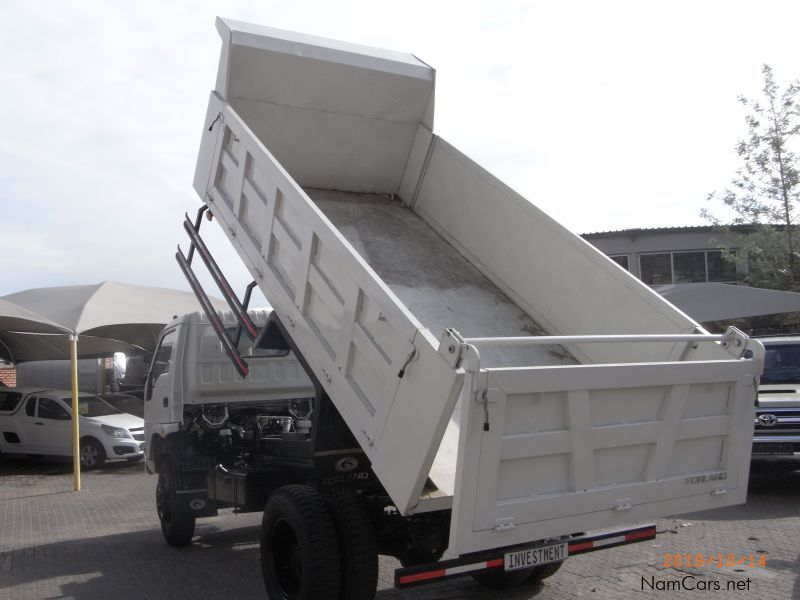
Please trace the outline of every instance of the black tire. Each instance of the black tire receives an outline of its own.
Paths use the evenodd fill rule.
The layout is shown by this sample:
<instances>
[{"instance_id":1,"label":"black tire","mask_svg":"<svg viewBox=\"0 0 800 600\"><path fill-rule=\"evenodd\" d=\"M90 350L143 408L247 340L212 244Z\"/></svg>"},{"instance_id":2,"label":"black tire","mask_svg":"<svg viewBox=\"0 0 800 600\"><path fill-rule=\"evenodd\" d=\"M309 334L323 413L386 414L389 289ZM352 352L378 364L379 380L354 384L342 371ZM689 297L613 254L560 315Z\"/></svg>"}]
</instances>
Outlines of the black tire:
<instances>
[{"instance_id":1,"label":"black tire","mask_svg":"<svg viewBox=\"0 0 800 600\"><path fill-rule=\"evenodd\" d=\"M196 519L188 507L176 502L173 478L171 471L169 459L163 459L160 464L158 470L158 481L156 491L156 506L163 537L168 544L175 547L181 547L189 544L194 534Z\"/></svg>"},{"instance_id":2,"label":"black tire","mask_svg":"<svg viewBox=\"0 0 800 600\"><path fill-rule=\"evenodd\" d=\"M409 567L428 564L437 562L442 556L446 548L434 551L429 549L406 548L400 553L396 557L403 567Z\"/></svg>"},{"instance_id":3,"label":"black tire","mask_svg":"<svg viewBox=\"0 0 800 600\"><path fill-rule=\"evenodd\" d=\"M324 501L315 489L304 485L287 485L277 490L270 496L263 515L260 547L261 555L262 573L268 597L272 600L339 600L341 567L339 545L332 517Z\"/></svg>"},{"instance_id":4,"label":"black tire","mask_svg":"<svg viewBox=\"0 0 800 600\"><path fill-rule=\"evenodd\" d=\"M378 579L378 557L376 533L364 500L352 491L325 498L333 519L339 543L341 566L341 583L340 600L374 600Z\"/></svg>"},{"instance_id":5,"label":"black tire","mask_svg":"<svg viewBox=\"0 0 800 600\"><path fill-rule=\"evenodd\" d=\"M518 569L520 570L510 571L498 570L479 573L472 575L473 579L482 586L495 590L503 590L521 585L527 582L532 577L534 569Z\"/></svg>"},{"instance_id":6,"label":"black tire","mask_svg":"<svg viewBox=\"0 0 800 600\"><path fill-rule=\"evenodd\" d=\"M533 583L543 581L556 573L561 568L564 563L564 561L547 564L533 568L531 573L526 583Z\"/></svg>"},{"instance_id":7,"label":"black tire","mask_svg":"<svg viewBox=\"0 0 800 600\"><path fill-rule=\"evenodd\" d=\"M102 467L106 460L106 454L104 448L98 441L93 438L84 438L80 444L80 464L83 469L88 471Z\"/></svg>"}]
</instances>

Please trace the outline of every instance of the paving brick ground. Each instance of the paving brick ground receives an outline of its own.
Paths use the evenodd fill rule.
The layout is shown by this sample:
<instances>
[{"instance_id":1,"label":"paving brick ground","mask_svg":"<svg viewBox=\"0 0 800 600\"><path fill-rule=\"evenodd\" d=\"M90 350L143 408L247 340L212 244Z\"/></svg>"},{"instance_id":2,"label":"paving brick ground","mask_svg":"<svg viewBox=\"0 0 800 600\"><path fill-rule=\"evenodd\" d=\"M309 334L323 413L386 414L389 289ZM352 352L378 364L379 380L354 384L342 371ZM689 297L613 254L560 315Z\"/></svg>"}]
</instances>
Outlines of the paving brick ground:
<instances>
[{"instance_id":1,"label":"paving brick ground","mask_svg":"<svg viewBox=\"0 0 800 600\"><path fill-rule=\"evenodd\" d=\"M258 559L258 515L223 515L198 522L197 537L190 547L175 549L163 543L154 509L155 478L144 473L140 464L116 463L82 477L82 493L73 493L69 462L5 456L0 461L0 600L78 599L82 600L264 598ZM753 476L747 505L660 520L658 540L571 558L555 576L536 586L505 592L489 592L468 579L402 591L392 589L394 561L382 557L379 600L436 599L498 599L502 600L588 598L595 600L618 600L622 598L726 598L777 599L800 598L800 472L789 475L767 472ZM766 567L744 565L734 567L664 568L664 554L716 554L721 552L744 556L766 554ZM746 589L731 593L726 586L738 585ZM699 589L677 589L678 581ZM651 590L643 581L653 582Z\"/></svg>"}]
</instances>

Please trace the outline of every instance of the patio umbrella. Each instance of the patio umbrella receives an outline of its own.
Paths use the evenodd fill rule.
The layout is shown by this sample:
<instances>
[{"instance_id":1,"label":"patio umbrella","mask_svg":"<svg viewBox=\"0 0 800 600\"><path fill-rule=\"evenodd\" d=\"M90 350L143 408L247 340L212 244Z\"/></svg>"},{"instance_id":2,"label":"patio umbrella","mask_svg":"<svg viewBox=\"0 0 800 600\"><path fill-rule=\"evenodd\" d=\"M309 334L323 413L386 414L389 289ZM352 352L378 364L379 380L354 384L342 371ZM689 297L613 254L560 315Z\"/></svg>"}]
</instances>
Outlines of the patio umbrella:
<instances>
[{"instance_id":1,"label":"patio umbrella","mask_svg":"<svg viewBox=\"0 0 800 600\"><path fill-rule=\"evenodd\" d=\"M67 346L72 365L73 416L78 414L77 363L78 356L95 356L133 347L153 351L160 330L175 316L198 310L199 304L192 293L162 288L156 288L108 281L98 284L30 289L0 298L8 314L4 323L0 312L0 332L4 338L6 352L12 360L18 361L65 357ZM76 491L80 491L79 435L78 419L73 417L73 465ZM216 308L225 308L224 302L211 299ZM78 346L79 335L81 350L79 355Z\"/></svg>"},{"instance_id":2,"label":"patio umbrella","mask_svg":"<svg viewBox=\"0 0 800 600\"><path fill-rule=\"evenodd\" d=\"M16 361L25 353L29 343L35 343L48 338L62 341L68 335L67 343L72 347L73 409L73 463L75 492L80 490L80 466L78 453L79 433L77 414L77 365L76 336L66 328L57 324L42 316L8 301L0 299L0 339L2 347L0 351L9 360ZM55 356L48 353L55 352L56 344L50 345L45 342L41 342L42 346L33 352L42 352L43 356Z\"/></svg>"},{"instance_id":3,"label":"patio umbrella","mask_svg":"<svg viewBox=\"0 0 800 600\"><path fill-rule=\"evenodd\" d=\"M62 337L71 333L69 330L55 323L44 317L5 300L0 300L0 357L16 363L19 356L23 355L27 356L24 346L15 341L11 332L17 332L22 331L37 335L47 334L53 337Z\"/></svg>"},{"instance_id":4,"label":"patio umbrella","mask_svg":"<svg viewBox=\"0 0 800 600\"><path fill-rule=\"evenodd\" d=\"M71 356L70 340L71 332L52 333L31 331L24 328L16 327L12 329L7 325L7 321L0 317L0 358L7 360L15 364L44 360L70 360ZM80 337L79 358L99 358L108 356L116 352L122 352L129 355L143 351L138 346L115 340L84 335Z\"/></svg>"},{"instance_id":5,"label":"patio umbrella","mask_svg":"<svg viewBox=\"0 0 800 600\"><path fill-rule=\"evenodd\" d=\"M696 320L701 323L794 312L800 311L800 293L718 283L691 283L661 286L656 289L663 297Z\"/></svg>"},{"instance_id":6,"label":"patio umbrella","mask_svg":"<svg viewBox=\"0 0 800 600\"><path fill-rule=\"evenodd\" d=\"M49 333L62 333L66 331L63 327L42 316L28 310L9 301L0 299L0 323L4 329L36 332Z\"/></svg>"},{"instance_id":7,"label":"patio umbrella","mask_svg":"<svg viewBox=\"0 0 800 600\"><path fill-rule=\"evenodd\" d=\"M80 336L81 341L86 336L109 339L127 343L146 350L153 350L160 331L174 316L196 311L201 307L191 292L162 288L135 285L111 281L96 284L31 289L4 296L2 299L28 310ZM227 304L220 300L212 298L212 304L219 309L227 309Z\"/></svg>"}]
</instances>

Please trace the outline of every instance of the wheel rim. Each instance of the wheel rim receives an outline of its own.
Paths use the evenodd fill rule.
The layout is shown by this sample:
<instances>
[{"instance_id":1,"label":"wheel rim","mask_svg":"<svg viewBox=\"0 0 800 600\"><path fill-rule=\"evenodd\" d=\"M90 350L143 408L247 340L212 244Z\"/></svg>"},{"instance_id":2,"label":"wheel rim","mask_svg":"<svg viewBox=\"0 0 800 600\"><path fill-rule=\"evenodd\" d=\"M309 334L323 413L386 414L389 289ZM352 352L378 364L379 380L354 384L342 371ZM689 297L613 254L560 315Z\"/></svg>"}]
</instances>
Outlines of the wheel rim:
<instances>
[{"instance_id":1,"label":"wheel rim","mask_svg":"<svg viewBox=\"0 0 800 600\"><path fill-rule=\"evenodd\" d=\"M269 560L272 566L272 572L273 580L284 599L290 600L297 597L302 582L302 559L299 544L294 529L288 521L282 519L275 523L271 536L269 547Z\"/></svg>"},{"instance_id":2,"label":"wheel rim","mask_svg":"<svg viewBox=\"0 0 800 600\"><path fill-rule=\"evenodd\" d=\"M99 453L96 447L90 443L86 443L81 449L81 463L86 467L94 467L98 463L99 457Z\"/></svg>"}]
</instances>

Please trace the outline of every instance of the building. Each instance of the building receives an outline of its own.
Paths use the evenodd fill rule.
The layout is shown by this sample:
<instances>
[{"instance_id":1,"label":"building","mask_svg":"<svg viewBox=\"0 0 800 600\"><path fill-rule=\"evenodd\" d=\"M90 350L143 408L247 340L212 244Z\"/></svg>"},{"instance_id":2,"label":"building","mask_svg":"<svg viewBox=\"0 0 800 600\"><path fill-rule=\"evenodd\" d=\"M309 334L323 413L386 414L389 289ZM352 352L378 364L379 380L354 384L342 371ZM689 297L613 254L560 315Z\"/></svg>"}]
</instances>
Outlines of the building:
<instances>
[{"instance_id":1,"label":"building","mask_svg":"<svg viewBox=\"0 0 800 600\"><path fill-rule=\"evenodd\" d=\"M668 300L701 323L710 331L721 332L732 325L752 335L800 333L800 294L742 286L747 270L747 256L737 240L726 237L710 226L645 229L634 229L584 234L583 238L646 284L654 287ZM721 247L726 247L736 260L725 260ZM750 227L738 226L736 231L747 234ZM736 288L719 284L735 284Z\"/></svg>"},{"instance_id":2,"label":"building","mask_svg":"<svg viewBox=\"0 0 800 600\"><path fill-rule=\"evenodd\" d=\"M736 284L741 281L746 273L746 258L737 247L737 242L719 234L712 226L695 226L646 229L632 229L617 231L582 234L583 238L648 285L654 286L687 283L715 282ZM721 246L728 248L737 258L736 262L724 259Z\"/></svg>"},{"instance_id":3,"label":"building","mask_svg":"<svg viewBox=\"0 0 800 600\"><path fill-rule=\"evenodd\" d=\"M6 386L7 387L16 387L16 370L14 365L4 360L0 360L0 387Z\"/></svg>"}]
</instances>

